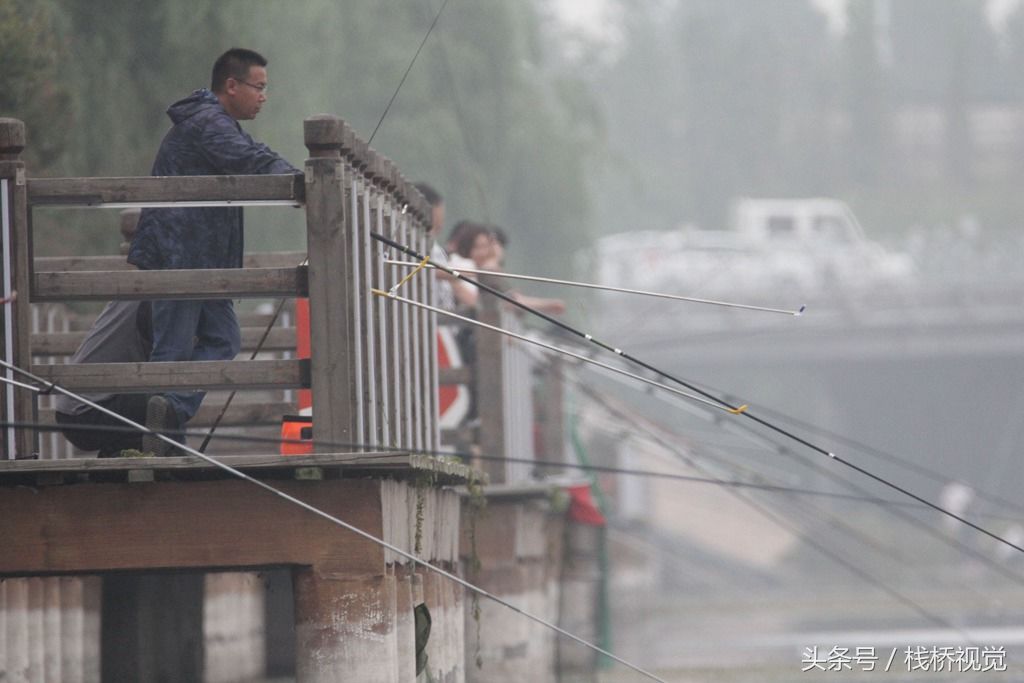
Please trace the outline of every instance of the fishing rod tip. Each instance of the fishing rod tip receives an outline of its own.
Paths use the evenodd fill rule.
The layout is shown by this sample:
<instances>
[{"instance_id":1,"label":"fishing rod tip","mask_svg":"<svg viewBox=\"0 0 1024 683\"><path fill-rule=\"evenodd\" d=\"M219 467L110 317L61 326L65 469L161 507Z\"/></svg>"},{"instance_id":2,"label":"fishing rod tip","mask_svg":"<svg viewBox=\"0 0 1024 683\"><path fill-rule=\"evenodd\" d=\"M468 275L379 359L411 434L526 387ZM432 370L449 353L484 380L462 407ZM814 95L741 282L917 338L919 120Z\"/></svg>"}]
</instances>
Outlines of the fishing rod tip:
<instances>
[{"instance_id":1,"label":"fishing rod tip","mask_svg":"<svg viewBox=\"0 0 1024 683\"><path fill-rule=\"evenodd\" d=\"M801 305L797 312L793 315L796 317L802 316L806 309L806 305Z\"/></svg>"}]
</instances>

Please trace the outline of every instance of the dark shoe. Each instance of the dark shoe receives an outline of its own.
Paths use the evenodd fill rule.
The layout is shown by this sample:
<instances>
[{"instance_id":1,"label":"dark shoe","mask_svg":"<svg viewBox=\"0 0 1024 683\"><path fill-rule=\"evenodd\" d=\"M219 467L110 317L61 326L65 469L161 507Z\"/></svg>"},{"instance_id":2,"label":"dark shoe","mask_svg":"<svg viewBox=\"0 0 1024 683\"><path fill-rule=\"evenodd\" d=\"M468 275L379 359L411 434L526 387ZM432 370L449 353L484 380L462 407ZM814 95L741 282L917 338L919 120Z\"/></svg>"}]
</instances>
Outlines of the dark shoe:
<instances>
[{"instance_id":1,"label":"dark shoe","mask_svg":"<svg viewBox=\"0 0 1024 683\"><path fill-rule=\"evenodd\" d=\"M177 449L170 443L158 437L157 433L168 436L167 431L176 431L178 427L177 417L173 407L163 395L156 395L149 398L146 411L146 426L150 431L143 435L142 451L150 453L157 457L173 455Z\"/></svg>"}]
</instances>

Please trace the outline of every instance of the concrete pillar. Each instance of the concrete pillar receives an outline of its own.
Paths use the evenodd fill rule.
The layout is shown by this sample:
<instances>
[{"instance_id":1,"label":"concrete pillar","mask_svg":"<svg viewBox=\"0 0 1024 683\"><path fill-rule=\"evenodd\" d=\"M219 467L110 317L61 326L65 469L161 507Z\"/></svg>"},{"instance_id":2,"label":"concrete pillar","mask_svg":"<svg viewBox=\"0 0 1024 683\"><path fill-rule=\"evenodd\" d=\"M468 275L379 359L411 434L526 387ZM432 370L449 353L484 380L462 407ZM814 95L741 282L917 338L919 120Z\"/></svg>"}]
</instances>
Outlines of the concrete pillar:
<instances>
[{"instance_id":1,"label":"concrete pillar","mask_svg":"<svg viewBox=\"0 0 1024 683\"><path fill-rule=\"evenodd\" d=\"M359 578L321 574L314 566L294 570L296 637L296 680L300 683L329 683L370 681L384 683L398 683L398 662L393 659L389 641L394 635L396 624L391 605L395 582L384 574Z\"/></svg>"}]
</instances>

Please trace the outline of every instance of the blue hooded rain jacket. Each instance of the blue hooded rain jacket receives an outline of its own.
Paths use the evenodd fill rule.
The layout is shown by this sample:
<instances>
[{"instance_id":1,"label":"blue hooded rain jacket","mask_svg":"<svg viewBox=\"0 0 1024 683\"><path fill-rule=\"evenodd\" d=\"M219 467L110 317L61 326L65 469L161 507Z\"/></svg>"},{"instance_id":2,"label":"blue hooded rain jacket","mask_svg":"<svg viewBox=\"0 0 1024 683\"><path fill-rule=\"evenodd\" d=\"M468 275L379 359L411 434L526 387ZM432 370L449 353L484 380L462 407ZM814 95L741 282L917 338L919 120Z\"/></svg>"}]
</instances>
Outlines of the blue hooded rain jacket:
<instances>
[{"instance_id":1,"label":"blue hooded rain jacket","mask_svg":"<svg viewBox=\"0 0 1024 683\"><path fill-rule=\"evenodd\" d=\"M151 172L153 176L252 174L284 174L301 172L267 146L254 140L226 111L212 92L204 88L170 106L167 112L174 125L163 139ZM127 261L143 270L230 268L242 267L243 253L243 213L241 207L200 207L196 208L156 208L143 210Z\"/></svg>"}]
</instances>

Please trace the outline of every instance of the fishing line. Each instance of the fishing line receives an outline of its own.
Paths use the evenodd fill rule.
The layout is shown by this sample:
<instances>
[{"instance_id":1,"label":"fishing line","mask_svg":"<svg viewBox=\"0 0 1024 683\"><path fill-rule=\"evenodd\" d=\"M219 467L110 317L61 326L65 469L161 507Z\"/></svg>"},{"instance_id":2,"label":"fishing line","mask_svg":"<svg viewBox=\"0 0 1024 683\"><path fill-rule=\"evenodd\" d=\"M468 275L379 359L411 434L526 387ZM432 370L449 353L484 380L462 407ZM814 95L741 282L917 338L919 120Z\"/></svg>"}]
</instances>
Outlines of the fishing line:
<instances>
[{"instance_id":1,"label":"fishing line","mask_svg":"<svg viewBox=\"0 0 1024 683\"><path fill-rule=\"evenodd\" d=\"M786 529L795 536L864 580L893 596L927 619L958 631L969 640L967 634L939 617L930 613L915 601L892 588L865 570L860 569L835 552L780 516L771 512L766 508L738 490L724 489L740 501L745 502L770 520ZM886 552L875 542L844 523L840 523L846 531L885 556ZM592 392L589 397L611 413L620 415L628 420L628 416L610 406L605 399L586 386L584 393ZM674 445L667 443L661 444L668 452L679 455ZM694 469L703 471L699 465L693 464ZM652 438L661 439L651 432ZM820 519L820 514L816 514L814 519ZM831 520L835 522L834 516L829 516Z\"/></svg>"},{"instance_id":2,"label":"fishing line","mask_svg":"<svg viewBox=\"0 0 1024 683\"><path fill-rule=\"evenodd\" d=\"M802 316L806 309L806 305L802 305L797 309L784 309L698 298L644 290L615 287L584 282L512 273L501 271L482 270L473 268L459 267L459 272L535 282L599 290L709 305L763 312L782 314L795 317ZM416 268L420 265L412 262L386 259L384 263L410 268ZM436 264L430 263L427 268L437 268Z\"/></svg>"},{"instance_id":3,"label":"fishing line","mask_svg":"<svg viewBox=\"0 0 1024 683\"><path fill-rule=\"evenodd\" d=\"M450 98L457 121L456 127L460 136L465 154L457 157L459 161L463 166L463 175L471 180L478 197L484 218L487 222L491 222L491 212L487 194L484 189L482 180L485 176L483 166L475 153L474 147L470 143L467 133L469 126L462 99L456 86L454 71L451 66L445 41L440 39L436 44L437 48L435 52L445 72L444 76L441 80L448 86ZM469 168L467 173L466 162L466 157L469 157ZM429 10L431 4L428 0L427 5Z\"/></svg>"},{"instance_id":4,"label":"fishing line","mask_svg":"<svg viewBox=\"0 0 1024 683\"><path fill-rule=\"evenodd\" d=\"M250 357L249 360L255 360L262 348L288 300L287 298L280 299L272 316L262 335ZM237 393L237 389L231 391L225 402L221 411L211 426L206 436L198 450L204 452ZM308 256L300 265L300 267L308 264Z\"/></svg>"},{"instance_id":5,"label":"fishing line","mask_svg":"<svg viewBox=\"0 0 1024 683\"><path fill-rule=\"evenodd\" d=\"M957 479L944 476L907 458L896 455L826 428L815 425L773 409L760 408L761 411L772 415L777 419L825 437L833 439L857 450L885 461L905 468L921 476L943 484L957 483L969 487L978 497L1006 508L1024 512L1024 506L977 487L973 484Z\"/></svg>"},{"instance_id":6,"label":"fishing line","mask_svg":"<svg viewBox=\"0 0 1024 683\"><path fill-rule=\"evenodd\" d=\"M394 92L367 142L368 145L371 144L379 128L388 114L393 103L397 97L426 42L436 25L449 1L450 0L444 0L428 29Z\"/></svg>"},{"instance_id":7,"label":"fishing line","mask_svg":"<svg viewBox=\"0 0 1024 683\"><path fill-rule=\"evenodd\" d=\"M587 357L508 330L479 321L424 303L408 299L380 289L372 288L371 293L384 298L420 308L472 325L500 333L560 354L564 354L586 363L623 375L666 391L706 405L710 407L732 413L743 412L747 406L741 406L737 408L727 408L719 403L696 396L658 382Z\"/></svg>"},{"instance_id":8,"label":"fishing line","mask_svg":"<svg viewBox=\"0 0 1024 683\"><path fill-rule=\"evenodd\" d=\"M911 598L892 588L869 572L858 567L809 535L804 530L737 490L724 489L729 493L755 510L768 519L825 556L846 569L862 580L893 597L927 620L960 633L970 643L969 634L942 618L930 612ZM675 452L675 448L667 443L664 447L670 452ZM695 469L701 471L700 466L694 465Z\"/></svg>"},{"instance_id":9,"label":"fishing line","mask_svg":"<svg viewBox=\"0 0 1024 683\"><path fill-rule=\"evenodd\" d=\"M485 284L479 283L443 266L438 266L453 275L478 286L488 292L532 314L550 322L560 328L614 353L660 376L677 383L709 399L708 403L728 412L739 413L766 428L800 444L856 472L900 493L989 537L1024 554L1024 548L919 495L900 485L892 482L818 445L752 413L744 406L738 408L728 401L716 397L693 383L687 382L654 367L600 341L542 312L525 305ZM422 258L413 250L373 233L374 238L391 244L408 255L417 258ZM644 378L646 384L652 382Z\"/></svg>"},{"instance_id":10,"label":"fishing line","mask_svg":"<svg viewBox=\"0 0 1024 683\"><path fill-rule=\"evenodd\" d=\"M747 479L729 480L641 469L537 459L490 455L453 450L402 448L378 444L338 442L219 433L214 436L215 440L272 445L297 445L373 451L381 454L359 453L359 464L376 459L388 459L400 454L453 457L468 465L474 460L534 465L536 469L566 469L703 484L709 484L774 492L868 503L874 505L904 507L922 509L917 503L870 496L811 489L770 483L758 472L750 472ZM67 423L62 425L37 422L0 421L0 427L50 432L78 431L123 434L139 433L138 429L131 427ZM174 437L201 437L202 432L179 429L162 432ZM38 392L40 388L0 378L0 380ZM984 514L979 516L1012 522L1014 519L992 514ZM664 443L652 436L654 442L664 447ZM727 463L730 467L735 468L736 463ZM214 457L240 457L216 455Z\"/></svg>"},{"instance_id":11,"label":"fishing line","mask_svg":"<svg viewBox=\"0 0 1024 683\"><path fill-rule=\"evenodd\" d=\"M68 390L54 383L45 380L0 358L0 364L44 386L43 391L56 391L104 413L134 428L155 436L171 446L185 451L209 464L306 510L401 556L424 568L448 579L468 590L493 601L559 634L572 640L597 653L605 656L654 681L667 683L662 679L596 645L520 608L469 582L381 539L347 522L246 474L239 470L167 437Z\"/></svg>"},{"instance_id":12,"label":"fishing line","mask_svg":"<svg viewBox=\"0 0 1024 683\"><path fill-rule=\"evenodd\" d=\"M990 558L959 540L945 535L923 522L894 506L890 512L911 525L923 530L936 539L980 561L993 570L1018 583L1024 583L1024 578L1004 567ZM855 483L841 478L834 473L787 448L782 447L781 450L771 449L783 455L789 455L805 466L839 483L844 484L861 495L868 495L867 491ZM608 404L607 399L591 388L568 377L563 373L563 377L574 384L585 395L609 411L613 410ZM662 446L674 453L677 449L663 441ZM987 535L995 535L986 530ZM627 415L624 419L630 419ZM929 504L929 508L935 507Z\"/></svg>"}]
</instances>

